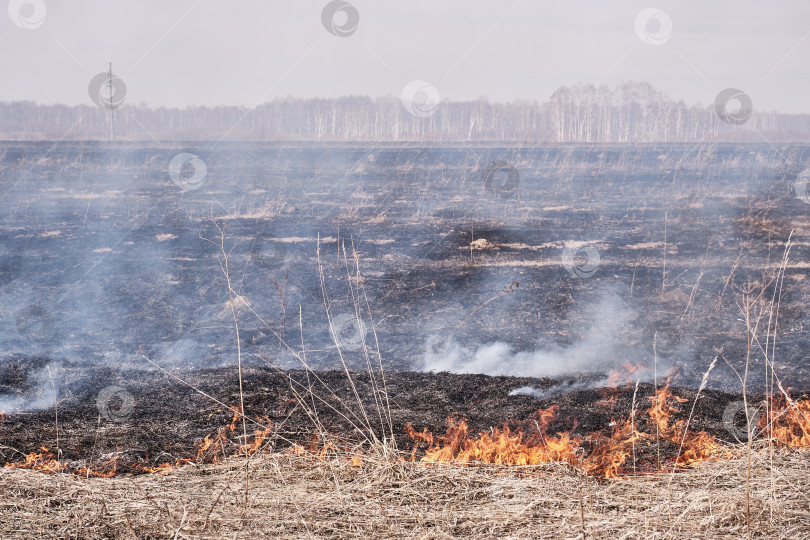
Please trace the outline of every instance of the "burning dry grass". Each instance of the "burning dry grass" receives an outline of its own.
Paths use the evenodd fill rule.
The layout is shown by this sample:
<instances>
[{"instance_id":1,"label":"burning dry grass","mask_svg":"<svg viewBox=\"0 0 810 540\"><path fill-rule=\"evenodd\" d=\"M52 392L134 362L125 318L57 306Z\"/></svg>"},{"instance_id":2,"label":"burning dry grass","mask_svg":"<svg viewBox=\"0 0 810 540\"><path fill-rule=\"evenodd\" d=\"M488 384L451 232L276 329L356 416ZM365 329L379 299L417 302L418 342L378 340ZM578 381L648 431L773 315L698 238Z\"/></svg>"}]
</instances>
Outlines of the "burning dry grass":
<instances>
[{"instance_id":1,"label":"burning dry grass","mask_svg":"<svg viewBox=\"0 0 810 540\"><path fill-rule=\"evenodd\" d=\"M785 397L772 400L757 426L759 434L769 436L753 443L749 470L747 447L722 445L704 432L690 432L684 420L674 420L684 399L672 394L666 385L650 398L649 410L614 424L612 434L593 434L586 440L571 433L550 434L547 429L557 407L535 412L532 432L511 431L507 425L477 434L470 433L464 421L451 419L445 436L407 428L416 444L409 458L379 442L345 451L339 439L313 440L307 448L294 443L285 453L269 452L266 443L273 435L273 424L253 431L252 442L240 442L238 426L243 416L235 405L231 422L197 443L197 456L153 467L131 463L128 470L153 473L139 476L116 474L117 460L114 456L97 466L76 462L58 462L46 447L27 455L24 462L7 464L0 472L0 487L6 495L0 508L0 537L154 538L169 537L217 538L234 536L325 537L449 537L474 535L478 537L596 538L609 534L624 538L682 538L735 537L746 534L749 522L752 538L797 538L810 527L809 459L810 401ZM636 455L657 448L661 442L671 443L656 466L650 455L636 467ZM637 429L640 425L655 429L656 437ZM415 460L421 444L428 444L420 461Z\"/></svg>"},{"instance_id":2,"label":"burning dry grass","mask_svg":"<svg viewBox=\"0 0 810 540\"><path fill-rule=\"evenodd\" d=\"M405 428L416 443L410 458L414 460L420 442L428 445L422 462L433 463L455 462L460 463L478 462L511 465L534 465L552 462L563 462L580 467L590 475L611 478L641 472L660 471L665 467L686 468L710 459L725 457L728 453L715 438L703 432L690 432L686 420L673 421L673 415L681 411L672 402L683 403L685 399L672 394L668 383L650 398L651 404L646 413L647 419L652 428L649 433L639 431L635 411L626 420L614 422L612 433L591 433L589 444L590 452L583 445L583 438L569 433L550 434L546 429L557 413L557 405L537 411L531 420L534 428L529 436L521 430L514 432L506 425L472 437L465 421L449 417L447 433L438 437L426 430L417 433L409 423ZM785 430L790 436L793 428L807 434L809 423L805 417L790 413L784 418ZM640 467L635 458L644 447L654 447L658 450L657 462ZM668 443L678 449L674 459L661 461L661 443ZM785 444L796 447L805 447L804 439L784 439ZM784 406L774 410L774 418L796 408Z\"/></svg>"},{"instance_id":3,"label":"burning dry grass","mask_svg":"<svg viewBox=\"0 0 810 540\"><path fill-rule=\"evenodd\" d=\"M708 538L745 536L745 449L738 448L731 459L707 463L686 472L622 478L608 481L583 476L577 469L561 464L516 468L481 466L426 465L366 456L359 467L341 456L323 459L276 453L229 459L217 464L171 468L164 473L134 477L88 478L10 468L0 469L1 504L0 535L4 538L120 538L394 537L445 538L463 536L481 538ZM753 454L751 481L753 537L774 539L802 537L810 527L809 501L810 463L808 452L787 449L774 452L760 451ZM250 486L247 501L243 497L247 466Z\"/></svg>"}]
</instances>

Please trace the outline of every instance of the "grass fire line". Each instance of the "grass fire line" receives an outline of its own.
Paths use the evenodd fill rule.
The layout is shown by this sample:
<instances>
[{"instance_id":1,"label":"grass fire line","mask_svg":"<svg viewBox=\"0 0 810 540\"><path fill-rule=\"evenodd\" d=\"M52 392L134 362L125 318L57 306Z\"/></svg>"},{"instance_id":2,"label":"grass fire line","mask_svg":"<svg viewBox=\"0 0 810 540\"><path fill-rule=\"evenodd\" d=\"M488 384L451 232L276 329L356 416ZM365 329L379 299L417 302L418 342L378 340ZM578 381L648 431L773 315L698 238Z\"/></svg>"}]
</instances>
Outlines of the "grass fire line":
<instances>
[{"instance_id":1,"label":"grass fire line","mask_svg":"<svg viewBox=\"0 0 810 540\"><path fill-rule=\"evenodd\" d=\"M427 466L440 464L459 465L487 464L516 467L558 463L567 464L593 477L610 479L690 468L707 461L733 457L732 448L704 432L689 432L685 419L672 420L681 411L679 404L688 400L673 394L668 382L649 398L650 405L643 414L632 413L628 418L612 421L610 431L595 432L585 437L575 435L576 424L567 432L550 433L548 428L559 412L559 405L537 410L528 420L529 429L509 427L515 422L506 422L488 432L471 433L466 419L452 416L447 419L448 426L444 434L436 434L425 428L418 432L409 421L404 428L414 443L410 453L398 455L397 459ZM119 456L114 455L94 461L60 461L53 450L43 446L29 453L21 460L4 464L8 468L29 469L49 473L71 473L78 476L110 478L122 472L161 474L186 464L215 464L236 456L248 456L271 451L266 443L274 437L274 424L266 417L264 427L253 430L252 442L238 440L238 425L243 415L237 406L230 406L233 415L230 423L219 427L216 433L195 442L196 454L151 466L147 460L129 465L124 472L118 470ZM767 415L761 415L755 431L777 447L810 449L810 400L777 396L768 402ZM363 466L365 456L362 449L340 443L338 439L324 441L315 433L308 444L292 443L284 452L297 456L321 460L340 455L353 466ZM660 451L663 446L667 457L663 460L655 460L654 449Z\"/></svg>"}]
</instances>

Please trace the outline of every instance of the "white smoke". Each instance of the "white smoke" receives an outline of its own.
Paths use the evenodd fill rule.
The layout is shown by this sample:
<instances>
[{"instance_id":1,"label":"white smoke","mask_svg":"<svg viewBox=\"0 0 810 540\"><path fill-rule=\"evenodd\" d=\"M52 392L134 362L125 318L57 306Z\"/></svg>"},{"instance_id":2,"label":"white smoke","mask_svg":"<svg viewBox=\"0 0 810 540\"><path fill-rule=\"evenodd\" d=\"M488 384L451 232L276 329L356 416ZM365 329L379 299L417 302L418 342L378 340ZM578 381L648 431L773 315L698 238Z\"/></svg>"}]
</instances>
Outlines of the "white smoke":
<instances>
[{"instance_id":1,"label":"white smoke","mask_svg":"<svg viewBox=\"0 0 810 540\"><path fill-rule=\"evenodd\" d=\"M465 345L452 338L439 347L429 347L424 355L422 368L426 371L447 371L453 373L470 373L530 377L558 377L586 372L591 373L616 367L616 353L623 340L621 334L630 330L635 314L619 296L612 292L602 294L593 314L585 318L586 329L582 338L570 346L540 343L533 351L514 351L511 345L502 341L482 345L476 344ZM437 342L433 336L430 341Z\"/></svg>"},{"instance_id":2,"label":"white smoke","mask_svg":"<svg viewBox=\"0 0 810 540\"><path fill-rule=\"evenodd\" d=\"M495 376L562 378L587 375L589 380L565 381L548 389L539 389L529 386L513 390L512 394L524 394L539 397L548 397L569 391L604 386L608 384L607 376L610 371L621 368L623 363L641 362L647 365L652 359L642 346L630 346L627 341L635 327L636 312L613 291L602 294L592 313L581 317L583 329L580 339L567 346L551 343L538 342L532 350L516 351L509 343L498 341L486 344L464 344L453 338L435 347L438 338L432 336L427 340L435 345L428 347L423 357L422 370L466 374L483 374ZM642 380L650 377L652 370L640 369L634 376ZM659 369L666 369L666 362L659 358Z\"/></svg>"},{"instance_id":3,"label":"white smoke","mask_svg":"<svg viewBox=\"0 0 810 540\"><path fill-rule=\"evenodd\" d=\"M0 396L0 410L7 413L22 412L31 412L49 408L56 402L58 391L55 385L61 365L57 364L52 364L49 366L41 368L28 375L27 381L33 388L24 394ZM47 367L51 368L50 375Z\"/></svg>"},{"instance_id":4,"label":"white smoke","mask_svg":"<svg viewBox=\"0 0 810 540\"><path fill-rule=\"evenodd\" d=\"M510 391L509 396L520 395L526 395L540 399L544 399L570 392L578 390L584 390L604 386L609 380L605 378L598 381L564 381L547 389L542 389L532 386L524 386Z\"/></svg>"}]
</instances>

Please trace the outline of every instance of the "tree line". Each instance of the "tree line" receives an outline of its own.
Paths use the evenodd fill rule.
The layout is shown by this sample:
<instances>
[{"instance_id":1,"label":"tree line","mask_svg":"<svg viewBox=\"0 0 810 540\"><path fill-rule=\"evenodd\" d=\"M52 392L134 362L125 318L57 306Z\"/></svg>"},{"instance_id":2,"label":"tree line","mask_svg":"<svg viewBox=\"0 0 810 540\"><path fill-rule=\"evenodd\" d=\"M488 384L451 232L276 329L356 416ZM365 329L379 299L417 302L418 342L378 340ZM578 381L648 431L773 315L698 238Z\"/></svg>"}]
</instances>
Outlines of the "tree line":
<instances>
[{"instance_id":1,"label":"tree line","mask_svg":"<svg viewBox=\"0 0 810 540\"><path fill-rule=\"evenodd\" d=\"M173 108L156 108L127 104L113 111L114 136L121 140L349 141L399 141L566 142L586 143L735 141L760 142L810 141L810 115L755 110L742 125L731 125L720 119L713 105L687 105L682 101L674 101L647 83L624 83L613 87L582 84L557 89L546 102L519 100L507 103L491 102L484 98L470 101L441 101L431 116L419 117L411 114L397 97L350 96L312 99L280 98L251 109L232 106ZM0 106L0 138L7 140L104 140L110 138L110 111L89 105L44 105L31 102L2 102Z\"/></svg>"}]
</instances>

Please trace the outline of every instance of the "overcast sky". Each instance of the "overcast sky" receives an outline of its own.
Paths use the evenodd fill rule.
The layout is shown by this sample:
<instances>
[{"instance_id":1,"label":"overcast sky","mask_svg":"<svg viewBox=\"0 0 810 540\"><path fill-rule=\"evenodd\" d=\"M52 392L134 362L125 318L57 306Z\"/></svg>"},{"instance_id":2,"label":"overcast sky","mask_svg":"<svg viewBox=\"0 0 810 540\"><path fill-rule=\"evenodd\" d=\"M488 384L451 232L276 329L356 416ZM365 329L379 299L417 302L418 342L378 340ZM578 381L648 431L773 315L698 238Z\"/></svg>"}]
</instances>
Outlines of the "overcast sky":
<instances>
[{"instance_id":1,"label":"overcast sky","mask_svg":"<svg viewBox=\"0 0 810 540\"><path fill-rule=\"evenodd\" d=\"M810 0L703 0L663 0L653 3L636 0L350 0L360 19L355 31L344 37L331 34L321 20L327 0L37 0L45 6L44 15L31 0L4 0L11 13L0 17L0 101L31 100L44 103L91 104L87 83L112 60L114 72L127 84L126 103L176 107L227 104L251 106L279 97L330 97L349 94L398 95L411 80L424 80L435 86L442 98L461 100L484 96L497 101L528 99L546 100L557 87L578 82L614 84L624 80L646 80L676 99L709 105L723 88L737 87L751 96L755 108L810 113ZM351 20L346 9L332 19L339 29ZM649 7L661 10L640 18L641 26L635 24L638 14Z\"/></svg>"}]
</instances>

